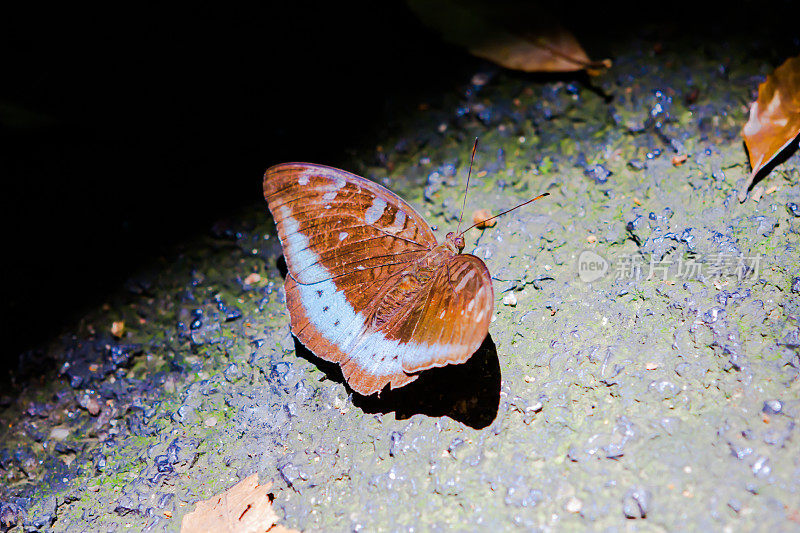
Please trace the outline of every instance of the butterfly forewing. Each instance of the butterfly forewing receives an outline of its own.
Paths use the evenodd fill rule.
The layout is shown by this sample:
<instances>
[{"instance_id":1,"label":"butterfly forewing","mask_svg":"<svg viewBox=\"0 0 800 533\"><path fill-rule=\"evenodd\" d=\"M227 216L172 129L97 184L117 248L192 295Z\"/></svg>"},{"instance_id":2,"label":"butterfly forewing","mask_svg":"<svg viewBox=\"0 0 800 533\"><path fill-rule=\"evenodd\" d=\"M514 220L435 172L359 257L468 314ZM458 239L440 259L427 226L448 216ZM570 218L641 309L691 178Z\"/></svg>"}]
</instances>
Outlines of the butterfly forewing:
<instances>
[{"instance_id":1,"label":"butterfly forewing","mask_svg":"<svg viewBox=\"0 0 800 533\"><path fill-rule=\"evenodd\" d=\"M423 253L436 243L435 236L422 218L407 204L388 190L368 180L341 170L318 165L288 163L269 168L264 178L264 193L274 217L285 253L288 270L299 283L314 283L352 272L410 262L415 258L414 252Z\"/></svg>"},{"instance_id":2,"label":"butterfly forewing","mask_svg":"<svg viewBox=\"0 0 800 533\"><path fill-rule=\"evenodd\" d=\"M287 302L292 320L292 331L302 343L322 358L342 364L345 375L353 388L364 394L369 394L389 383L396 387L415 379L404 373L400 364L383 365L374 379L363 378L354 384L347 372L362 369L363 365L350 363L347 348L363 335L367 327L362 311L374 304L375 296L387 283L391 283L395 274L425 254L436 242L435 236L422 218L406 203L385 188L358 176L330 167L298 163L279 165L268 170L264 179L264 192L277 226L289 273L286 282Z\"/></svg>"}]
</instances>

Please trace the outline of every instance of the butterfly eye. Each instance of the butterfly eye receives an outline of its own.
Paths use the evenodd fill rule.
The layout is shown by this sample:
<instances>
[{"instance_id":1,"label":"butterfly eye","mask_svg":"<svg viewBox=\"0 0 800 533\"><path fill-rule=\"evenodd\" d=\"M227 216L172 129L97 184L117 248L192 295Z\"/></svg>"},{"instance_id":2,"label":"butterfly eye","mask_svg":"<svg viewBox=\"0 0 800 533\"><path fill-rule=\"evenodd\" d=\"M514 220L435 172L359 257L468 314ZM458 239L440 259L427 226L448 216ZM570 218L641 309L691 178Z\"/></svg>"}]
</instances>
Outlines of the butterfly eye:
<instances>
[{"instance_id":1,"label":"butterfly eye","mask_svg":"<svg viewBox=\"0 0 800 533\"><path fill-rule=\"evenodd\" d=\"M464 237L459 236L455 238L454 243L460 252L465 246L465 242L463 238Z\"/></svg>"}]
</instances>

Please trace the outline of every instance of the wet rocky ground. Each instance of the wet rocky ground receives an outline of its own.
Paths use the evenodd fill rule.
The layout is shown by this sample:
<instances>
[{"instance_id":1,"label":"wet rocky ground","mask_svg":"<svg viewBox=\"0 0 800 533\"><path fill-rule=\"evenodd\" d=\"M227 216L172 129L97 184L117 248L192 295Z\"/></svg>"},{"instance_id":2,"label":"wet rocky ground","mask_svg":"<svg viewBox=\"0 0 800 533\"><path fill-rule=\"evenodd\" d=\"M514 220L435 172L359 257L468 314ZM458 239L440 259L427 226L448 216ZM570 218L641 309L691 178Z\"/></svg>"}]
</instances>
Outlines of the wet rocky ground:
<instances>
[{"instance_id":1,"label":"wet rocky ground","mask_svg":"<svg viewBox=\"0 0 800 533\"><path fill-rule=\"evenodd\" d=\"M473 72L452 81L452 92L404 111L371 148L353 154L347 169L381 182L411 202L442 235L456 224L472 138L481 137L466 215L479 208L497 212L547 190L550 197L503 217L494 228L467 234L467 250L485 261L495 280L496 313L485 345L464 365L429 371L410 386L367 399L350 393L337 368L315 358L291 337L282 286L281 250L262 200L154 263L71 329L41 349L21 354L2 398L0 524L14 531L175 531L192 506L255 472L273 485L276 506L284 524L301 530L532 529L646 529L783 530L800 529L800 155L795 153L759 182L742 205L735 198L749 170L740 132L760 80L785 58L759 41L668 44L645 36L613 47L614 68L596 77L522 75L475 60Z\"/></svg>"}]
</instances>

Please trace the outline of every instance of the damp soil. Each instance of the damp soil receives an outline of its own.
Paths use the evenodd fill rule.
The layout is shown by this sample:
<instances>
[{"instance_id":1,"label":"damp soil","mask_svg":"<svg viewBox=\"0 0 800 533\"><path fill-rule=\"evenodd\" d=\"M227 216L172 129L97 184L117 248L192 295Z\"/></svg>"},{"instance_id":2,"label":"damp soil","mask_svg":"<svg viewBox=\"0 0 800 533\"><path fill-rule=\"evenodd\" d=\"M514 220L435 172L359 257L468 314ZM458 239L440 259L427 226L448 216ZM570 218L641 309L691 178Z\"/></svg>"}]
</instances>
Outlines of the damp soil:
<instances>
[{"instance_id":1,"label":"damp soil","mask_svg":"<svg viewBox=\"0 0 800 533\"><path fill-rule=\"evenodd\" d=\"M477 60L452 83L452 91L401 112L371 146L353 153L347 169L382 183L408 200L443 236L457 221L472 139L480 137L467 209L498 212L544 191L551 196L500 219L495 227L468 233L466 250L484 260L493 276L497 301L489 338L467 363L426 372L412 385L368 399L350 392L337 367L315 358L290 335L275 228L261 200L154 263L48 346L21 355L9 391L2 399L0 521L14 531L176 531L192 506L256 472L272 488L281 523L301 530L534 529L646 529L783 530L800 527L800 210L800 155L794 153L759 182L744 204L736 196L749 171L740 133L759 82L785 58L758 41L666 44L645 35L608 46L615 67L598 76L538 76L508 72ZM125 322L122 335L111 335L113 322Z\"/></svg>"}]
</instances>

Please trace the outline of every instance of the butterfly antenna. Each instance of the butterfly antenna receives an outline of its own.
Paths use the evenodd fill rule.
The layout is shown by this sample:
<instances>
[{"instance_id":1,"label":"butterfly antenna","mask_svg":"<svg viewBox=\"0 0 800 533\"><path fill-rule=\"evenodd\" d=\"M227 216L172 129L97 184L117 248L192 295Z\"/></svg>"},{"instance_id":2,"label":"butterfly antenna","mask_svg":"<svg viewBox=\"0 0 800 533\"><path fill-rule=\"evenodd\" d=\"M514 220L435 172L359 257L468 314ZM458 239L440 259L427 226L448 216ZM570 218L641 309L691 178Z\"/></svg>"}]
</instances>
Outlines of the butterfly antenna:
<instances>
[{"instance_id":1,"label":"butterfly antenna","mask_svg":"<svg viewBox=\"0 0 800 533\"><path fill-rule=\"evenodd\" d=\"M462 222L468 191L470 178L473 165L478 142L478 138L476 136L474 143L472 151L467 181L466 184L464 198L462 203L462 207L458 225L457 227L456 234L460 234L459 233L460 226Z\"/></svg>"},{"instance_id":2,"label":"butterfly antenna","mask_svg":"<svg viewBox=\"0 0 800 533\"><path fill-rule=\"evenodd\" d=\"M459 234L459 235L463 236L466 232L475 227L479 225L499 217L526 205L546 196L550 195L551 193L545 192L529 200L503 212L476 223L471 226Z\"/></svg>"}]
</instances>

